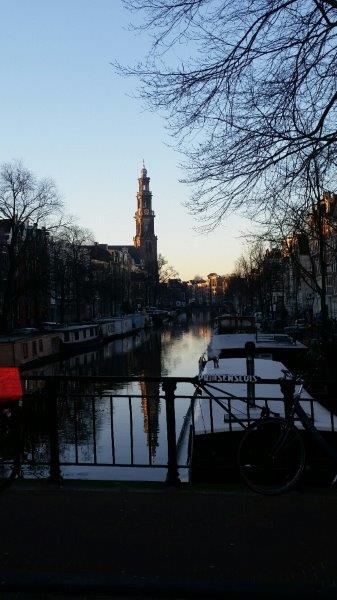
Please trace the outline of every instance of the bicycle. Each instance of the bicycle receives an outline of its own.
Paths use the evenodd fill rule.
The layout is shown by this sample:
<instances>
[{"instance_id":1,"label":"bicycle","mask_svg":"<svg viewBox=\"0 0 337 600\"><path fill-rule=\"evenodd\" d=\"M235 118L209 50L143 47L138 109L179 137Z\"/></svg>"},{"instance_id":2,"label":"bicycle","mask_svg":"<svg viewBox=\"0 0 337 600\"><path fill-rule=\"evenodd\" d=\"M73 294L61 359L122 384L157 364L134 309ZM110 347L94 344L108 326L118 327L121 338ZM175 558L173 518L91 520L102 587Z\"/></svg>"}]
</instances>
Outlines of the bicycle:
<instances>
[{"instance_id":1,"label":"bicycle","mask_svg":"<svg viewBox=\"0 0 337 600\"><path fill-rule=\"evenodd\" d=\"M197 382L197 395L201 396L204 391L207 397L221 407L225 414L225 423L235 425L243 430L237 453L237 463L241 477L249 488L258 493L270 495L283 493L295 487L303 474L306 464L306 451L301 431L296 426L296 420L300 421L304 429L314 441L333 462L337 468L337 451L331 446L327 442L315 426L313 421L301 406L300 401L303 388L303 383L300 379L296 379L289 371L283 370L284 378L279 380L284 398L284 416L272 410L268 404L251 404L248 398L238 397L220 388L218 384L202 380L200 373ZM248 405L246 415L242 410L233 412L232 403L236 399ZM213 394L219 392L226 395L223 397ZM252 417L252 410L260 413ZM296 385L299 385L299 391L295 394ZM210 416L212 432L213 416ZM333 482L337 482L337 474Z\"/></svg>"},{"instance_id":2,"label":"bicycle","mask_svg":"<svg viewBox=\"0 0 337 600\"><path fill-rule=\"evenodd\" d=\"M291 385L285 408L285 417L273 416L264 416L251 424L246 429L238 448L237 459L240 473L247 486L253 491L263 494L272 495L284 493L295 487L303 475L306 462L306 453L303 438L295 424L296 416L313 440L337 466L337 451L329 445L317 429L300 404L300 400L303 387L303 381L298 382L295 378L287 379L289 373L285 371L285 380ZM300 383L300 390L294 395L295 383ZM332 483L336 483L337 475Z\"/></svg>"}]
</instances>

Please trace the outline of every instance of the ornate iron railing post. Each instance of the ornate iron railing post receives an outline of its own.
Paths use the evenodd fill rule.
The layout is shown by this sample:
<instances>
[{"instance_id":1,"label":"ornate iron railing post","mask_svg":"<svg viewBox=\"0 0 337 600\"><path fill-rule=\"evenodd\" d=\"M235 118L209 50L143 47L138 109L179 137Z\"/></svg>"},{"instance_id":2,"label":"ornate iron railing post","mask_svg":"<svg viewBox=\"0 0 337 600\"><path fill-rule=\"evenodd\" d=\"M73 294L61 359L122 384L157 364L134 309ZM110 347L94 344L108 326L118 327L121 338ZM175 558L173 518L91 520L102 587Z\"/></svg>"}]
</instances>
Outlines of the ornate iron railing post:
<instances>
[{"instance_id":1,"label":"ornate iron railing post","mask_svg":"<svg viewBox=\"0 0 337 600\"><path fill-rule=\"evenodd\" d=\"M295 381L292 379L282 379L280 383L281 392L282 392L284 399L285 414L285 418L288 418L290 416L293 404L294 399L295 387Z\"/></svg>"},{"instance_id":2,"label":"ornate iron railing post","mask_svg":"<svg viewBox=\"0 0 337 600\"><path fill-rule=\"evenodd\" d=\"M246 371L248 376L255 376L255 354L256 350L255 343L250 341L245 344L246 358ZM249 407L255 407L255 384L250 380L247 384L247 399Z\"/></svg>"},{"instance_id":3,"label":"ornate iron railing post","mask_svg":"<svg viewBox=\"0 0 337 600\"><path fill-rule=\"evenodd\" d=\"M176 486L180 484L179 473L178 475L177 456L176 434L175 411L175 400L176 380L168 379L162 383L162 387L165 394L166 412L167 441L168 463L168 468L166 481L169 485Z\"/></svg>"},{"instance_id":4,"label":"ornate iron railing post","mask_svg":"<svg viewBox=\"0 0 337 600\"><path fill-rule=\"evenodd\" d=\"M48 416L49 434L50 459L49 470L49 482L56 485L61 485L62 479L60 466L59 445L58 413L58 407L59 383L55 380L53 381L47 382L46 389L46 399Z\"/></svg>"}]
</instances>

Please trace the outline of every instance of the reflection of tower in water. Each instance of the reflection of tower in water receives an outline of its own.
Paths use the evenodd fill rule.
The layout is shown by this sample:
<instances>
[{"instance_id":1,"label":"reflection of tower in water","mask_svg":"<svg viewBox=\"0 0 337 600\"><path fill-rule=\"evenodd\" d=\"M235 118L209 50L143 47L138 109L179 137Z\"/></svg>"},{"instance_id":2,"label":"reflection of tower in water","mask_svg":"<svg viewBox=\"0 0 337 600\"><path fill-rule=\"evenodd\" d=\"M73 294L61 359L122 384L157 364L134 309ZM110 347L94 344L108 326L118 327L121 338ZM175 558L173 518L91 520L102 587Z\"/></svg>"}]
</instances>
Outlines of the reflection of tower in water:
<instances>
[{"instance_id":1,"label":"reflection of tower in water","mask_svg":"<svg viewBox=\"0 0 337 600\"><path fill-rule=\"evenodd\" d=\"M140 382L141 394L141 406L144 422L144 431L146 435L150 453L153 458L156 454L156 448L158 447L159 425L160 402L159 395L159 383L151 382Z\"/></svg>"},{"instance_id":2,"label":"reflection of tower in water","mask_svg":"<svg viewBox=\"0 0 337 600\"><path fill-rule=\"evenodd\" d=\"M151 457L155 457L157 448L159 444L159 417L161 406L161 402L159 397L160 391L160 384L157 382L148 382L140 382L141 404L141 408L143 416L143 426L146 436L149 449L149 453ZM140 357L138 374L142 377L161 377L161 357L162 353L161 334L159 331L152 335L146 348L143 348Z\"/></svg>"}]
</instances>

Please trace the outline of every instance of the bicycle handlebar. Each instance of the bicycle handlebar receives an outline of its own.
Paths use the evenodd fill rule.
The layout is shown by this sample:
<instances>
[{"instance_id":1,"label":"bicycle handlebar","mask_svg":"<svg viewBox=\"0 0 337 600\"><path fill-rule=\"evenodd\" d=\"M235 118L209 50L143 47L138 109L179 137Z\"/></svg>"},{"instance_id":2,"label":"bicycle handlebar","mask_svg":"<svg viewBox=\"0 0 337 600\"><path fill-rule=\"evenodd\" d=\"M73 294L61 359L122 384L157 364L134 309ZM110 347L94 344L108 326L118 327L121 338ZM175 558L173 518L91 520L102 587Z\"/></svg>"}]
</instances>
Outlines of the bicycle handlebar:
<instances>
[{"instance_id":1,"label":"bicycle handlebar","mask_svg":"<svg viewBox=\"0 0 337 600\"><path fill-rule=\"evenodd\" d=\"M293 373L286 369L282 369L281 371L284 375L284 379L289 379L295 381L295 383L302 383L303 381L303 379L301 375L294 375Z\"/></svg>"}]
</instances>

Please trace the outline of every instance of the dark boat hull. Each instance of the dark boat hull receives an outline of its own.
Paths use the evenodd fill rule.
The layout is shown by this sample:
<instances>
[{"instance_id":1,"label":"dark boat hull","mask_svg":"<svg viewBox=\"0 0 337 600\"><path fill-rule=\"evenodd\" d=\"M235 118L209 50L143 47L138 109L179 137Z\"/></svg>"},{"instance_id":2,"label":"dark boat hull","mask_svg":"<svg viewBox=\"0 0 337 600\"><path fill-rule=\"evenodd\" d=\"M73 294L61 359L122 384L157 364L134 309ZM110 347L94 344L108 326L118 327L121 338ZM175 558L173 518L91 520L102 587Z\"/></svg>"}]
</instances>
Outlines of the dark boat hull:
<instances>
[{"instance_id":1,"label":"dark boat hull","mask_svg":"<svg viewBox=\"0 0 337 600\"><path fill-rule=\"evenodd\" d=\"M190 440L190 480L192 484L205 483L234 483L241 480L237 460L237 454L240 441L243 435L242 431L229 431L211 434L197 435ZM335 474L335 469L331 469L331 463L313 441L308 432L302 432L306 453L306 469L303 479L310 483L318 483L324 485L330 484ZM337 450L337 432L322 432L324 439Z\"/></svg>"}]
</instances>

